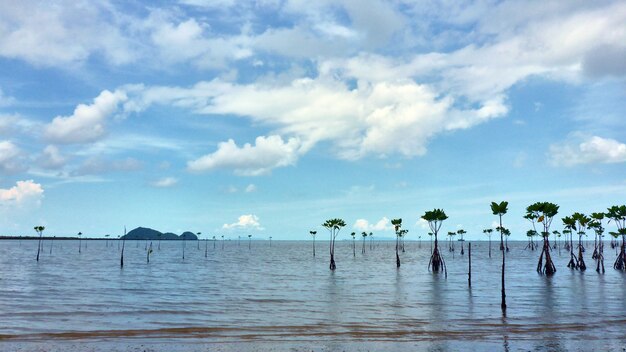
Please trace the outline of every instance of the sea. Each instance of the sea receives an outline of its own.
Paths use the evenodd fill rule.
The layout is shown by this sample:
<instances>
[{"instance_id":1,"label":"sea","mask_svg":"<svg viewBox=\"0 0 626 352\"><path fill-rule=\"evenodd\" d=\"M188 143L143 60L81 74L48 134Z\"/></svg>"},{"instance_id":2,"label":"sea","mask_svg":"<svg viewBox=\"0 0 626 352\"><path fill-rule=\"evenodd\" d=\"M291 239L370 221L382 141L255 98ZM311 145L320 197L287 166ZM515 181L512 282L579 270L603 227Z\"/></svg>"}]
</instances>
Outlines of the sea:
<instances>
[{"instance_id":1,"label":"sea","mask_svg":"<svg viewBox=\"0 0 626 352\"><path fill-rule=\"evenodd\" d=\"M525 249L526 242L509 242L510 251L506 255L506 312L501 309L501 275L502 253L498 248L499 241L493 241L489 258L489 243L483 240L471 243L471 287L468 282L470 241L454 242L454 251L450 251L448 242L440 240L439 245L447 267L447 275L431 273L428 267L433 242L407 241L400 253L401 267L396 268L394 241L353 241L336 241L336 271L329 270L329 242L317 239L313 257L313 241L161 241L124 241L124 267L120 266L121 240L85 240L79 241L45 239L39 262L36 262L37 240L0 240L0 351L469 351L626 351L626 274L611 268L617 253L606 242L605 249L605 274L595 272L596 263L591 257L593 242L587 242L585 257L588 269L583 272L567 268L570 253L561 247L550 252L558 270L552 278L538 274L536 268L540 251Z\"/></svg>"}]
</instances>

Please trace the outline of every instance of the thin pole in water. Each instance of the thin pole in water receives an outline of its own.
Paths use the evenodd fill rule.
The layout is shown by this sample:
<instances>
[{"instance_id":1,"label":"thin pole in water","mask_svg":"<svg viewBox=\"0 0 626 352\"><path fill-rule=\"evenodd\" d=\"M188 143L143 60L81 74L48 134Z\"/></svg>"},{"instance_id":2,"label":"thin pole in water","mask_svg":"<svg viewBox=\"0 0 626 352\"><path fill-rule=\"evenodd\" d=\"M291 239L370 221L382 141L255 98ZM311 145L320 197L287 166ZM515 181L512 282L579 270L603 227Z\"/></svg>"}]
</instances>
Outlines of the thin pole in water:
<instances>
[{"instance_id":1,"label":"thin pole in water","mask_svg":"<svg viewBox=\"0 0 626 352\"><path fill-rule=\"evenodd\" d=\"M468 252L469 264L468 281L469 287L471 287L471 242L469 242L468 245Z\"/></svg>"}]
</instances>

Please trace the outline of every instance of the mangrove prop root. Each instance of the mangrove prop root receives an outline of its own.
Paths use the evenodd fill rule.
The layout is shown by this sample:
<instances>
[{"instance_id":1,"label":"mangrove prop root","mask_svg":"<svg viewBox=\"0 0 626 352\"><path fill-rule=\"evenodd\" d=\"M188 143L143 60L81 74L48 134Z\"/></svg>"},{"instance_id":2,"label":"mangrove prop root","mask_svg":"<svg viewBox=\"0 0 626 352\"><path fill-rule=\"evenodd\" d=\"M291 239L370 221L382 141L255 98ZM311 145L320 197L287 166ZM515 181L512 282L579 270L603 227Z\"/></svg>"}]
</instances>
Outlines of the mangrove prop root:
<instances>
[{"instance_id":1,"label":"mangrove prop root","mask_svg":"<svg viewBox=\"0 0 626 352\"><path fill-rule=\"evenodd\" d=\"M614 268L621 271L626 271L626 249L624 244L621 244L621 249L618 255L614 264Z\"/></svg>"}]
</instances>

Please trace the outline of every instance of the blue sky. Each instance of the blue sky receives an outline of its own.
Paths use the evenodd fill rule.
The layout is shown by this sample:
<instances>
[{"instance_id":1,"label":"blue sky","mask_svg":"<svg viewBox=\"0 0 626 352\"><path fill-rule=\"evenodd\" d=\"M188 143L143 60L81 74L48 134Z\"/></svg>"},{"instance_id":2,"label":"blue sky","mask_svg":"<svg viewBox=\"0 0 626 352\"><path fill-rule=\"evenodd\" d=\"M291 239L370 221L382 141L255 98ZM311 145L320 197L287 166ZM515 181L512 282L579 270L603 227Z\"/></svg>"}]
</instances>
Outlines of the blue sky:
<instances>
[{"instance_id":1,"label":"blue sky","mask_svg":"<svg viewBox=\"0 0 626 352\"><path fill-rule=\"evenodd\" d=\"M412 239L427 235L419 216L428 209L442 208L450 215L442 231L464 228L469 239L483 238L482 229L494 226L488 203L508 199L511 207L505 221L516 239L524 239L529 225L522 218L526 206L538 200L559 203L561 217L576 211L597 212L626 200L626 3L618 1L392 1L322 0L313 2L297 0L184 0L176 1L118 1L0 2L0 234L33 234L33 225L44 225L48 234L71 235L80 231L90 236L121 233L125 227L143 226L180 233L187 230L231 237L249 233L259 238L306 239L326 218L341 217L348 223L346 231L371 231L382 238L392 236L388 219L402 217Z\"/></svg>"}]
</instances>

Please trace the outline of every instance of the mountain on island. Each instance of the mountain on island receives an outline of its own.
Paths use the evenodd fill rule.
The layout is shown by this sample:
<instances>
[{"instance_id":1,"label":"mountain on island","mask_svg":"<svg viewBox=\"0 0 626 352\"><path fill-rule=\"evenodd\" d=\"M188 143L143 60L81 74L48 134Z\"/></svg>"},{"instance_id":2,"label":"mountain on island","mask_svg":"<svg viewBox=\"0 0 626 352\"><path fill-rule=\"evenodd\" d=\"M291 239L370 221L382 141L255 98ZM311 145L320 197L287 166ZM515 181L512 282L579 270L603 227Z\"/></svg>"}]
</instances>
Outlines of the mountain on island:
<instances>
[{"instance_id":1,"label":"mountain on island","mask_svg":"<svg viewBox=\"0 0 626 352\"><path fill-rule=\"evenodd\" d=\"M182 233L180 237L180 239L191 240L197 240L198 238L195 234L189 231L185 231L187 232Z\"/></svg>"},{"instance_id":2,"label":"mountain on island","mask_svg":"<svg viewBox=\"0 0 626 352\"><path fill-rule=\"evenodd\" d=\"M159 231L149 228L139 227L132 230L122 237L122 239L131 240L183 240L181 239L190 240L197 240L198 238L196 235L189 231L185 232L180 236L173 233L163 233Z\"/></svg>"}]
</instances>

